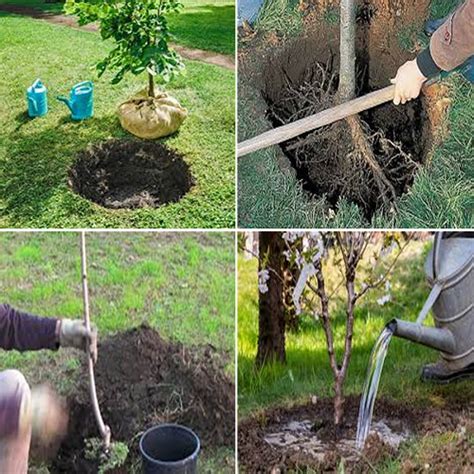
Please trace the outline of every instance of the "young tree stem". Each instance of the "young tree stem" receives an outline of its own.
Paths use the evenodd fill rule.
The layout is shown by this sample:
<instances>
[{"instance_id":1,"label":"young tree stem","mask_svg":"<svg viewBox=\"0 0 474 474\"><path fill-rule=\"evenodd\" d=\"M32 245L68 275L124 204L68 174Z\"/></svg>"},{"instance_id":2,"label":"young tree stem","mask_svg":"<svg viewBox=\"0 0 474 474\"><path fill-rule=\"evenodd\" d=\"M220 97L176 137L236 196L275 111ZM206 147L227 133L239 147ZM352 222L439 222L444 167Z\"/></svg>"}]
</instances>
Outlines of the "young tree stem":
<instances>
[{"instance_id":1,"label":"young tree stem","mask_svg":"<svg viewBox=\"0 0 474 474\"><path fill-rule=\"evenodd\" d=\"M354 0L341 0L340 5L340 64L338 94L340 103L345 102L355 97L355 62L356 58L355 45L355 5Z\"/></svg>"},{"instance_id":2,"label":"young tree stem","mask_svg":"<svg viewBox=\"0 0 474 474\"><path fill-rule=\"evenodd\" d=\"M148 93L149 97L155 97L155 89L154 76L150 73L148 73Z\"/></svg>"}]
</instances>

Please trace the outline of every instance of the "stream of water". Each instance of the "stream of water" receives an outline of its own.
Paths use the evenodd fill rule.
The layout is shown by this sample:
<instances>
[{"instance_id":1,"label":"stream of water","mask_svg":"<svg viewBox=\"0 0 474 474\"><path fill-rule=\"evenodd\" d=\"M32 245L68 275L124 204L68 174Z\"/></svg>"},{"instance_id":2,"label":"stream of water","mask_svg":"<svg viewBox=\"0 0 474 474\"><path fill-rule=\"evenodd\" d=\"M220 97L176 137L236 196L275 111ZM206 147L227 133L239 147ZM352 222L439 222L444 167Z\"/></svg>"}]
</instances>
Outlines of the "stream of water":
<instances>
[{"instance_id":1,"label":"stream of water","mask_svg":"<svg viewBox=\"0 0 474 474\"><path fill-rule=\"evenodd\" d=\"M375 401L378 389L380 378L390 341L393 335L393 330L391 326L386 326L377 340L372 350L369 362L367 374L360 404L356 440L356 448L362 451L370 429Z\"/></svg>"}]
</instances>

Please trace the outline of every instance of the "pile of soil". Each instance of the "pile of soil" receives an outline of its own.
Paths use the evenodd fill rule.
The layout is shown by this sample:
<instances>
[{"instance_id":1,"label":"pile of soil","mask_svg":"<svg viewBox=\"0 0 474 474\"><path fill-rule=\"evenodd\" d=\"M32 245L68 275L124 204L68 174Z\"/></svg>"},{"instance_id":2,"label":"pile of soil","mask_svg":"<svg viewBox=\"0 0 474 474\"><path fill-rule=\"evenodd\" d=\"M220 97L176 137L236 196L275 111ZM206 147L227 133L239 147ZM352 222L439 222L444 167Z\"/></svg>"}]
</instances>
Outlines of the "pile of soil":
<instances>
[{"instance_id":1,"label":"pile of soil","mask_svg":"<svg viewBox=\"0 0 474 474\"><path fill-rule=\"evenodd\" d=\"M154 425L165 422L178 423L190 427L200 438L203 449L221 446L233 447L235 428L235 401L234 382L224 373L225 357L210 346L192 349L163 340L156 331L147 326L142 326L105 340L99 347L99 356L95 371L99 402L104 420L111 428L113 441L124 441L130 448L129 460L138 456L139 434ZM99 437L91 406L87 371L83 371L77 388L69 401L70 417L68 436L62 444L53 466L53 472L82 473L97 472L97 464L84 458L84 439Z\"/></svg>"},{"instance_id":2,"label":"pile of soil","mask_svg":"<svg viewBox=\"0 0 474 474\"><path fill-rule=\"evenodd\" d=\"M239 462L244 472L287 472L312 469L318 472L338 472L341 460L344 459L345 472L362 472L373 471L375 464L396 454L392 448L373 435L369 436L362 456L354 460L354 453L345 451L345 447L339 440L346 439L355 439L360 398L353 396L346 398L344 424L336 430L333 421L333 399L320 399L313 403L291 407L280 407L271 409L240 422L238 430ZM445 408L433 407L416 407L385 399L377 399L375 420L383 420L395 430L407 430L418 435L425 434L431 435L460 430L461 426L472 436L474 432L472 420L474 405L468 401L458 401ZM301 449L276 449L263 439L270 433L280 430L282 426L291 422L307 419L314 421L313 430L318 438L328 446L323 459L317 459ZM472 466L474 461L474 446L462 436L459 440L449 445L450 456L441 455L438 451L434 452L432 458L425 461L437 467L433 472L462 472L462 466ZM413 461L404 463L407 472L419 472L424 468Z\"/></svg>"},{"instance_id":3,"label":"pile of soil","mask_svg":"<svg viewBox=\"0 0 474 474\"><path fill-rule=\"evenodd\" d=\"M177 202L193 187L194 181L188 166L180 154L160 143L152 141L124 140L113 139L92 146L78 154L78 156L69 173L70 185L75 192L88 199L102 206L113 209L128 208L157 207L167 203Z\"/></svg>"}]
</instances>

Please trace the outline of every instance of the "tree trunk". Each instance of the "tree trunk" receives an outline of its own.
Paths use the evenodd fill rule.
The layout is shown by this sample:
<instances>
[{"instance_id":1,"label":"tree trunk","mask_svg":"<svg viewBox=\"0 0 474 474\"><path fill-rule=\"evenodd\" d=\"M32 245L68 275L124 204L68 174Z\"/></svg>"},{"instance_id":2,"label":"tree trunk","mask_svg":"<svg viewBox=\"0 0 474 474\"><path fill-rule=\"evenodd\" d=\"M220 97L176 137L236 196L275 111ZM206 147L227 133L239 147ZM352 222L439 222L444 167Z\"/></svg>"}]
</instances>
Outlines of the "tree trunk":
<instances>
[{"instance_id":1,"label":"tree trunk","mask_svg":"<svg viewBox=\"0 0 474 474\"><path fill-rule=\"evenodd\" d=\"M259 270L269 269L269 279L267 282L268 289L265 293L259 292L259 322L258 349L256 359L256 364L258 368L270 362L277 361L282 363L286 363L285 340L285 310L283 298L283 292L284 272L283 263L284 257L282 253L284 249L284 242L279 232L259 232Z\"/></svg>"},{"instance_id":2,"label":"tree trunk","mask_svg":"<svg viewBox=\"0 0 474 474\"><path fill-rule=\"evenodd\" d=\"M336 377L334 385L334 390L335 394L334 399L334 420L336 428L336 432L342 421L344 413L344 406L343 385L344 381L342 377Z\"/></svg>"},{"instance_id":3,"label":"tree trunk","mask_svg":"<svg viewBox=\"0 0 474 474\"><path fill-rule=\"evenodd\" d=\"M337 96L336 98L338 103L343 103L354 98L356 91L356 72L355 68L356 56L355 44L356 40L356 19L355 0L340 0L340 59L339 82ZM366 163L369 167L374 177L376 185L380 192L382 200L388 208L395 199L396 195L395 189L386 176L376 159L374 153L362 128L361 122L358 115L353 115L345 119L350 129L353 143L360 156Z\"/></svg>"},{"instance_id":4,"label":"tree trunk","mask_svg":"<svg viewBox=\"0 0 474 474\"><path fill-rule=\"evenodd\" d=\"M155 90L154 77L152 74L148 73L148 96L151 97L155 97Z\"/></svg>"},{"instance_id":5,"label":"tree trunk","mask_svg":"<svg viewBox=\"0 0 474 474\"><path fill-rule=\"evenodd\" d=\"M355 45L355 0L341 0L340 5L340 64L338 94L340 103L345 102L355 97L356 84L355 83L355 62L356 58Z\"/></svg>"}]
</instances>

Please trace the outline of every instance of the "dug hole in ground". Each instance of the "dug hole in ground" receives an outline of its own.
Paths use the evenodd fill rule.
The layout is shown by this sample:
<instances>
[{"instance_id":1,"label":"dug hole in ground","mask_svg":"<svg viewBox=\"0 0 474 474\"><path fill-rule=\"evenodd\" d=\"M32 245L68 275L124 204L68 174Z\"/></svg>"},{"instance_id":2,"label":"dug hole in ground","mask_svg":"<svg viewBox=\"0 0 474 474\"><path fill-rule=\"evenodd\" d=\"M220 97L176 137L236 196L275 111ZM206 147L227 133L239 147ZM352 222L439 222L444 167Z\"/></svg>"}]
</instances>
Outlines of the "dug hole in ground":
<instances>
[{"instance_id":1,"label":"dug hole in ground","mask_svg":"<svg viewBox=\"0 0 474 474\"><path fill-rule=\"evenodd\" d=\"M447 86L436 84L427 89L421 98L399 107L389 103L359 114L365 137L387 183L386 190L380 188L372 171L360 157L360 147L354 137L346 120L310 132L280 144L279 167L293 172L306 192L317 198L325 198L331 210L336 211L341 198L356 204L368 223L378 211L390 216L396 213L397 200L409 190L417 173L429 160L431 151L442 141L442 123L449 101L445 99ZM327 109L337 104L339 61L339 21L330 20L330 11L338 18L339 2L309 1L299 3L299 9L304 15L301 35L282 38L275 34L243 33L241 59L243 80L256 83L266 104L265 116L272 127L278 127ZM413 32L420 31L428 13L429 2L398 1L385 0L373 2L358 2L356 21L356 96L388 86L398 67L415 54L401 47L401 35L417 38Z\"/></svg>"}]
</instances>

